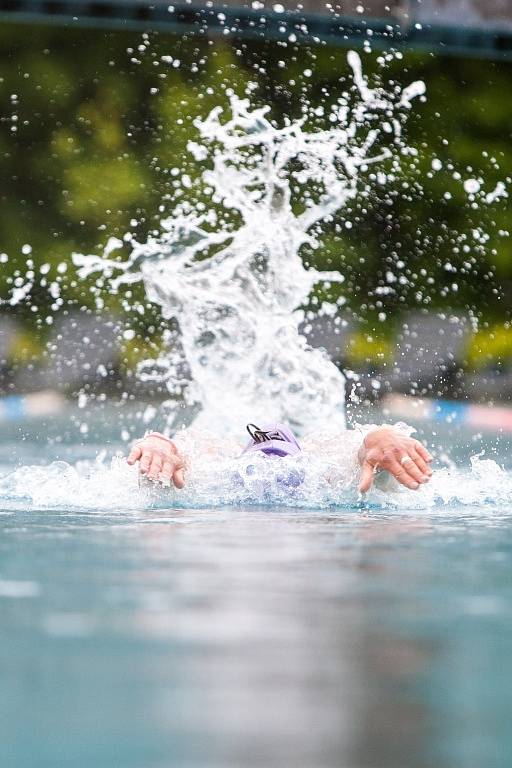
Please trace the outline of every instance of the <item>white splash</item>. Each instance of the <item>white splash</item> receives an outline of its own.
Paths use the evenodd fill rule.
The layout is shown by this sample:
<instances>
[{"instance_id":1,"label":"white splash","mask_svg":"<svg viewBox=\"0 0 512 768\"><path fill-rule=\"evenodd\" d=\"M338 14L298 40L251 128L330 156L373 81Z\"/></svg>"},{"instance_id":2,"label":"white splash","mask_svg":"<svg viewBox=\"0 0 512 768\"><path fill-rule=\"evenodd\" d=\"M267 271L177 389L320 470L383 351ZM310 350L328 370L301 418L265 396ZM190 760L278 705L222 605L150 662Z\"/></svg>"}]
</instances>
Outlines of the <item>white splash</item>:
<instances>
[{"instance_id":1,"label":"white splash","mask_svg":"<svg viewBox=\"0 0 512 768\"><path fill-rule=\"evenodd\" d=\"M33 287L33 281L28 281L24 282L22 278L16 278L15 285L10 291L11 295L10 299L0 299L0 305L5 304L14 307L24 301L31 292Z\"/></svg>"},{"instance_id":2,"label":"white splash","mask_svg":"<svg viewBox=\"0 0 512 768\"><path fill-rule=\"evenodd\" d=\"M318 281L344 282L340 272L322 272L306 268L300 255L304 246L319 247L312 228L345 206L365 186L370 166L381 165L392 157L395 170L399 161L401 128L412 99L425 91L421 82L403 89L370 88L355 51L347 57L353 70L352 98L347 93L331 107L330 129L308 133L303 119L276 127L268 117L269 107L252 108L250 102L231 93L228 115L218 106L203 120L195 120L200 140L189 142L188 149L203 169L200 176L201 195L190 199L191 177L182 176L182 200L161 224L161 233L140 244L127 236L132 252L124 262L108 257L119 244L110 240L103 257L76 254L72 257L82 279L100 271L108 277L113 291L142 279L149 299L160 306L164 319L179 321L179 343L172 332L164 334L167 350L158 360L147 361L139 370L140 377L164 380L172 397L169 426L176 422L177 395L198 412L195 424L229 433L248 421L283 420L300 432L308 425L344 428L344 377L323 352L309 348L298 330L303 314L300 309Z\"/></svg>"},{"instance_id":3,"label":"white splash","mask_svg":"<svg viewBox=\"0 0 512 768\"><path fill-rule=\"evenodd\" d=\"M463 181L463 185L464 191L468 194L475 194L480 191L481 185L480 181L474 178L469 178Z\"/></svg>"},{"instance_id":4,"label":"white splash","mask_svg":"<svg viewBox=\"0 0 512 768\"><path fill-rule=\"evenodd\" d=\"M123 458L115 456L109 464L103 463L102 456L93 462L83 461L73 465L63 461L55 461L46 466L21 466L0 478L0 499L3 506L13 504L29 505L35 508L58 508L102 510L143 508L147 495L139 487L137 474L132 472Z\"/></svg>"},{"instance_id":5,"label":"white splash","mask_svg":"<svg viewBox=\"0 0 512 768\"><path fill-rule=\"evenodd\" d=\"M228 505L350 510L373 509L407 514L418 510L432 514L460 514L462 509L474 508L476 516L482 516L482 510L489 509L491 514L510 515L512 496L512 473L503 470L495 461L477 456L472 458L470 467L438 469L428 484L413 492L395 484L385 491L374 488L362 500L358 497L356 476L349 482L340 484L330 481L331 464L322 454L305 462L302 457L271 461L256 456L207 461L204 454L196 458L201 462L201 472L195 473L195 479L180 490L165 488L148 482L139 484L137 467L129 467L123 458L116 456L109 462L81 462L74 466L61 461L45 466L31 466L21 467L0 478L0 505L5 512L32 509L62 509L72 512L87 510L92 513L141 512L148 509L213 508Z\"/></svg>"},{"instance_id":6,"label":"white splash","mask_svg":"<svg viewBox=\"0 0 512 768\"><path fill-rule=\"evenodd\" d=\"M508 198L508 193L505 185L502 181L498 181L493 191L487 193L485 197L485 201L487 204L491 204L498 200L502 198Z\"/></svg>"}]
</instances>

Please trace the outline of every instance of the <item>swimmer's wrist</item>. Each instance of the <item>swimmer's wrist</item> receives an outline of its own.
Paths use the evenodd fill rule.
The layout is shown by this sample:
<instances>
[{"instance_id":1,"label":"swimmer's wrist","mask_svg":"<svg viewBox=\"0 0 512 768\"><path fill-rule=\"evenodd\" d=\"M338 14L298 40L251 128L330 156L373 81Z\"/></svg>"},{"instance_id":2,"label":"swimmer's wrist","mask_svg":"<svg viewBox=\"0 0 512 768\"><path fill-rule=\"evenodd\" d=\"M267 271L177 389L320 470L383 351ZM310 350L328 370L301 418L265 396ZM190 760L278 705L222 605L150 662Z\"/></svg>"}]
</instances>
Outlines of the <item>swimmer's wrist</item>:
<instances>
[{"instance_id":1,"label":"swimmer's wrist","mask_svg":"<svg viewBox=\"0 0 512 768\"><path fill-rule=\"evenodd\" d=\"M356 424L355 427L361 437L361 444L358 454L359 458L362 452L367 448L366 439L376 432L390 432L407 436L409 436L416 431L416 430L403 422L398 422L394 424L385 423L380 425L374 424Z\"/></svg>"},{"instance_id":2,"label":"swimmer's wrist","mask_svg":"<svg viewBox=\"0 0 512 768\"><path fill-rule=\"evenodd\" d=\"M136 440L136 444L142 442L148 438L159 438L167 443L175 449L176 449L175 443L168 437L163 434L159 432L153 431L154 432L149 432L144 435L144 437L137 441Z\"/></svg>"}]
</instances>

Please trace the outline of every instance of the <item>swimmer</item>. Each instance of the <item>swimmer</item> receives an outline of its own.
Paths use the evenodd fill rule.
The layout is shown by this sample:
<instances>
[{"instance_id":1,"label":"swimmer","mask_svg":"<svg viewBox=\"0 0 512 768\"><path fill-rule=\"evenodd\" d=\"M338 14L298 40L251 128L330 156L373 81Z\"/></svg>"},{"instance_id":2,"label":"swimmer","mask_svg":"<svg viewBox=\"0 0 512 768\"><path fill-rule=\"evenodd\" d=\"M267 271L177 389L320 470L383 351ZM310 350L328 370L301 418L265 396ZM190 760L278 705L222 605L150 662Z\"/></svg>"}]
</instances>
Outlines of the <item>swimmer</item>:
<instances>
[{"instance_id":1,"label":"swimmer","mask_svg":"<svg viewBox=\"0 0 512 768\"><path fill-rule=\"evenodd\" d=\"M246 453L258 452L274 459L285 456L311 453L321 451L331 457L331 462L340 474L350 479L356 472L359 491L363 494L370 489L378 472L386 471L400 484L411 490L416 490L424 483L428 482L432 474L430 464L433 458L419 441L411 437L407 430L399 426L368 426L335 434L325 433L306 436L300 446L289 427L277 423L260 428L250 423L247 427L251 440L244 448L227 439L222 439L204 432L196 432L192 429L183 430L171 439L158 432L153 432L136 441L127 459L129 466L139 462L140 472L152 481L174 486L179 489L184 487L187 473L191 468L191 456L202 454L236 457Z\"/></svg>"}]
</instances>

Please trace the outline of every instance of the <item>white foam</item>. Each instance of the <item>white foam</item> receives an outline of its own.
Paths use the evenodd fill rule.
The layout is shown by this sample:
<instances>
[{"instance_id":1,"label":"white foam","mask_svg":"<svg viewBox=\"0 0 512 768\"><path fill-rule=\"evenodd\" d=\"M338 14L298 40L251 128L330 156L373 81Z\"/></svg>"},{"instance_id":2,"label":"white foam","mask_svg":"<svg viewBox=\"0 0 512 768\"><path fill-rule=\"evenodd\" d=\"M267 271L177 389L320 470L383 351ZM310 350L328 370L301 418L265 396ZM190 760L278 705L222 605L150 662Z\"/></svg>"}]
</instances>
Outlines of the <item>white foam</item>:
<instances>
[{"instance_id":1,"label":"white foam","mask_svg":"<svg viewBox=\"0 0 512 768\"><path fill-rule=\"evenodd\" d=\"M100 511L107 510L142 508L147 498L147 493L140 489L137 475L120 456L113 458L109 464L105 464L100 460L93 462L79 462L73 465L63 461L53 462L47 466L22 466L0 478L0 500L22 506L26 504L33 508L52 508L87 509Z\"/></svg>"},{"instance_id":2,"label":"white foam","mask_svg":"<svg viewBox=\"0 0 512 768\"><path fill-rule=\"evenodd\" d=\"M185 489L166 488L146 481L139 485L137 467L129 467L121 457L114 457L109 464L82 462L74 466L63 462L55 462L45 467L22 467L0 478L0 506L8 504L11 509L59 509L105 513L144 510L156 507L166 509L251 505L311 509L337 508L355 512L367 506L400 512L420 511L429 512L447 512L465 507L509 509L512 501L512 474L504 470L493 460L473 456L470 467L438 469L430 482L414 492L397 485L394 481L386 491L373 488L362 500L357 491L357 472L347 479L333 481L331 456L320 454L316 457L288 457L284 459L268 459L254 455L220 460L218 456L197 455L195 470L187 475Z\"/></svg>"}]
</instances>

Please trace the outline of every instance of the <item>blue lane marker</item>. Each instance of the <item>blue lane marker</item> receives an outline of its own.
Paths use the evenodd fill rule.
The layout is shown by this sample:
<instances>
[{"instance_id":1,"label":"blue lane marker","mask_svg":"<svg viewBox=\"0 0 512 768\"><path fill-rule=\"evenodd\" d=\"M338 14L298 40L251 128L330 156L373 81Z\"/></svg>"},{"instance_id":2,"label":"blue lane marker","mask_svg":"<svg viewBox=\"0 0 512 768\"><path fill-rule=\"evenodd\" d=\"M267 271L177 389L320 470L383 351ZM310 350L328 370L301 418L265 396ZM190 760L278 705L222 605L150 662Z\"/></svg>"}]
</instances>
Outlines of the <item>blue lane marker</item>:
<instances>
[{"instance_id":1,"label":"blue lane marker","mask_svg":"<svg viewBox=\"0 0 512 768\"><path fill-rule=\"evenodd\" d=\"M454 401L447 401L435 400L434 407L433 417L436 422L451 423L464 423L468 418L471 406L467 404L452 402Z\"/></svg>"},{"instance_id":2,"label":"blue lane marker","mask_svg":"<svg viewBox=\"0 0 512 768\"><path fill-rule=\"evenodd\" d=\"M8 420L18 420L23 418L27 415L26 410L26 402L24 397L15 395L11 395L0 399L0 417L3 416Z\"/></svg>"}]
</instances>

